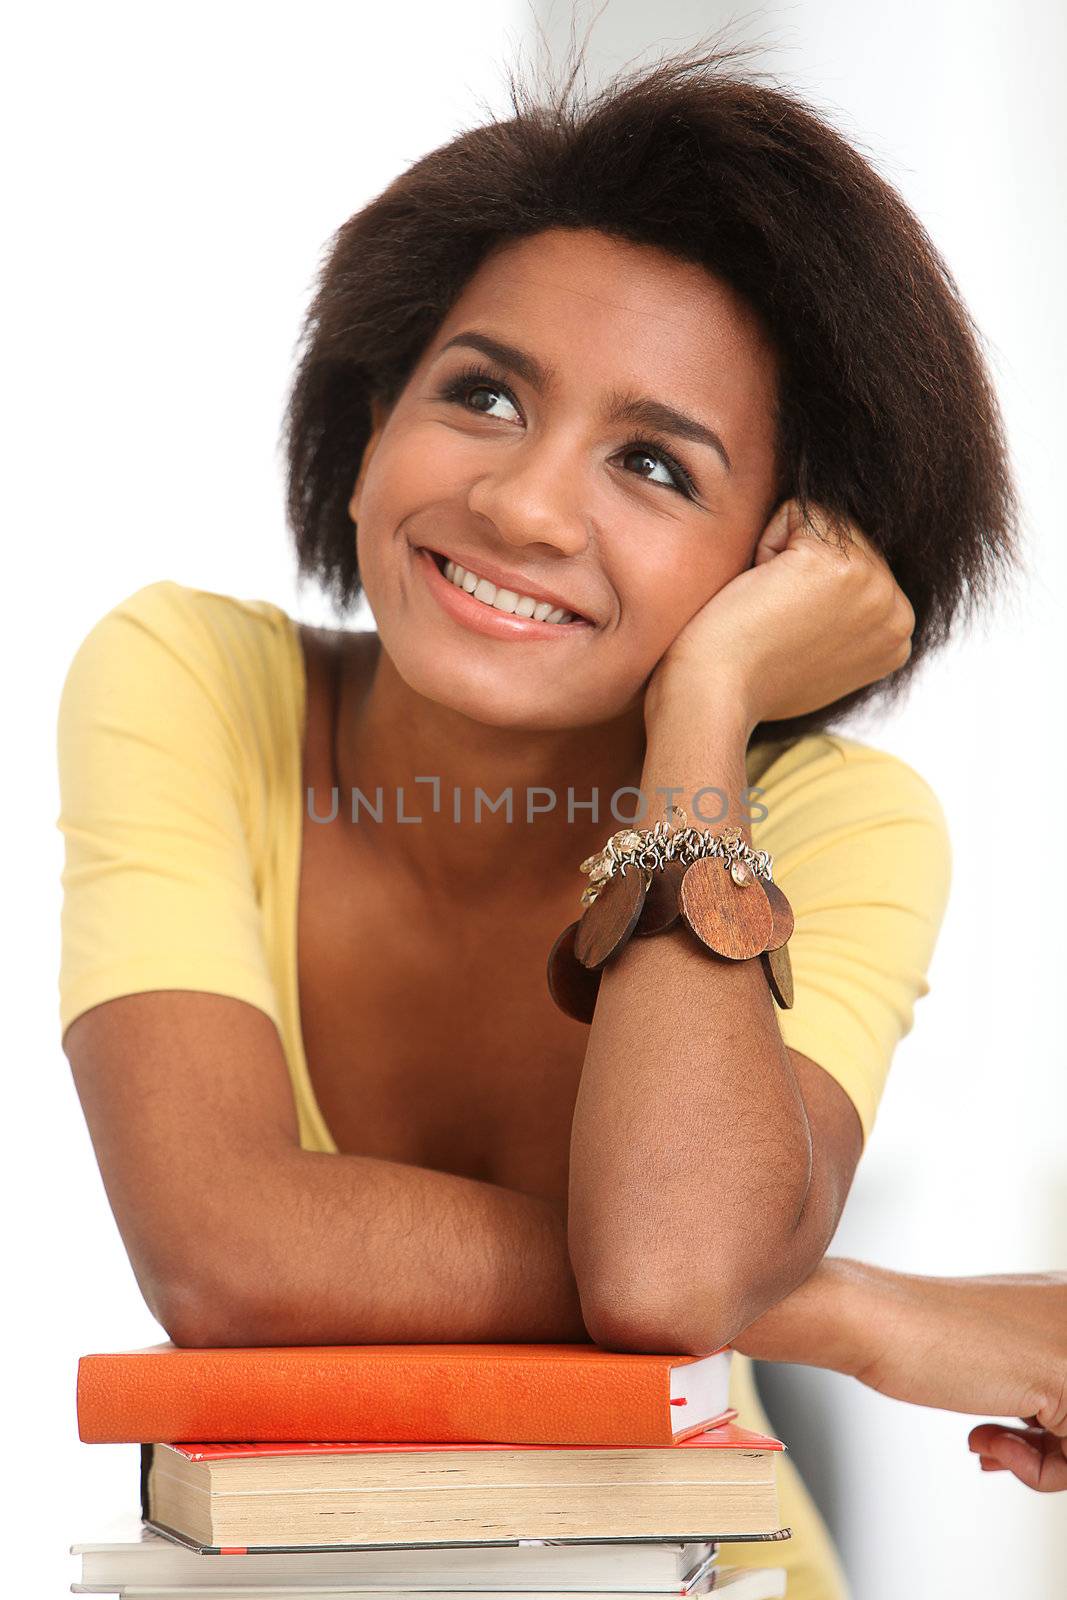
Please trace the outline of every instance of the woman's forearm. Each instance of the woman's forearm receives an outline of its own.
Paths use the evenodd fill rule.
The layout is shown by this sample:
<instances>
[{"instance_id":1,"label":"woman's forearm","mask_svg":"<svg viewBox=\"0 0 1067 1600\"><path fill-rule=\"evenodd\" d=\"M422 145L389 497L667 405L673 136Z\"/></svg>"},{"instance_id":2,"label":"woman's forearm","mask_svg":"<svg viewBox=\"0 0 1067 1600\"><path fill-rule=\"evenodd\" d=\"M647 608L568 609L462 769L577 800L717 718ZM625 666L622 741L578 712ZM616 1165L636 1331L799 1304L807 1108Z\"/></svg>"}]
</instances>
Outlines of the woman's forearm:
<instances>
[{"instance_id":1,"label":"woman's forearm","mask_svg":"<svg viewBox=\"0 0 1067 1600\"><path fill-rule=\"evenodd\" d=\"M357 1156L295 1152L291 1163L274 1164L269 1181L248 1181L249 1210L228 1206L223 1270L185 1311L178 1301L164 1325L178 1343L285 1344L463 1342L588 1342L568 1251L565 1208L510 1189L423 1168ZM900 1276L854 1262L824 1258L806 1281L736 1337L733 1348L761 1359L826 1366L853 1373L869 1353L861 1345L866 1312L882 1283ZM681 1353L683 1342L663 1346Z\"/></svg>"},{"instance_id":2,"label":"woman's forearm","mask_svg":"<svg viewBox=\"0 0 1067 1600\"><path fill-rule=\"evenodd\" d=\"M589 1343L568 1253L565 1209L536 1196L428 1169L369 1158L295 1151L291 1161L272 1161L269 1173L248 1172L234 1201L219 1208L214 1277L205 1273L194 1298L164 1297L161 1320L176 1343L192 1345L498 1342ZM731 1339L733 1349L756 1358L829 1367L903 1400L986 1415L1033 1415L1067 1433L1067 1273L980 1279L923 1278L840 1258L823 1258L805 1280ZM661 1349L682 1354L688 1346L668 1330Z\"/></svg>"},{"instance_id":3,"label":"woman's forearm","mask_svg":"<svg viewBox=\"0 0 1067 1600\"><path fill-rule=\"evenodd\" d=\"M603 972L572 1124L569 1210L570 1250L590 1331L601 1341L662 1350L684 1324L684 1343L727 1341L738 1326L780 1300L806 1278L826 1247L824 1238L803 1249L797 1235L812 1181L812 1139L802 1095L779 1030L771 994L759 962L713 960L681 924L653 938L632 938ZM744 805L746 725L721 708L716 715L665 714L650 731L640 789L655 808L649 823L663 813L657 792L672 788L694 824L707 827L719 808L716 794L693 795L711 785L728 797L727 821L752 843Z\"/></svg>"},{"instance_id":4,"label":"woman's forearm","mask_svg":"<svg viewBox=\"0 0 1067 1600\"><path fill-rule=\"evenodd\" d=\"M589 1342L567 1249L563 1209L538 1196L428 1168L353 1154L325 1154L297 1150L262 1169L250 1165L235 1193L218 1206L219 1215L195 1290L182 1296L176 1284L160 1292L154 1310L176 1343L199 1345L280 1345L372 1343Z\"/></svg>"}]
</instances>

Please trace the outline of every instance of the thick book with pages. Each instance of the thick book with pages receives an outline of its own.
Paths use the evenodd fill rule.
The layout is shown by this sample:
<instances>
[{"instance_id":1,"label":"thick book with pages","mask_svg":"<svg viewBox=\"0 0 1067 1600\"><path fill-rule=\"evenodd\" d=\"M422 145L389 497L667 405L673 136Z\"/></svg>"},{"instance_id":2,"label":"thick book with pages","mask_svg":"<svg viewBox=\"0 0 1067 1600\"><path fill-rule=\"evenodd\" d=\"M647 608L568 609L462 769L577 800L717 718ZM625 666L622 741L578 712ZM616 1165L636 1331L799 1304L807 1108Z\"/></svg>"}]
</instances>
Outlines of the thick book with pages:
<instances>
[{"instance_id":1,"label":"thick book with pages","mask_svg":"<svg viewBox=\"0 0 1067 1600\"><path fill-rule=\"evenodd\" d=\"M310 1547L334 1544L442 1543L533 1538L606 1539L629 1537L683 1539L767 1536L780 1528L774 1456L782 1444L728 1422L670 1447L643 1449L559 1446L352 1443L344 1447L312 1445L280 1451L268 1444L158 1444L144 1447L142 1470L143 1513L150 1522L207 1548Z\"/></svg>"}]
</instances>

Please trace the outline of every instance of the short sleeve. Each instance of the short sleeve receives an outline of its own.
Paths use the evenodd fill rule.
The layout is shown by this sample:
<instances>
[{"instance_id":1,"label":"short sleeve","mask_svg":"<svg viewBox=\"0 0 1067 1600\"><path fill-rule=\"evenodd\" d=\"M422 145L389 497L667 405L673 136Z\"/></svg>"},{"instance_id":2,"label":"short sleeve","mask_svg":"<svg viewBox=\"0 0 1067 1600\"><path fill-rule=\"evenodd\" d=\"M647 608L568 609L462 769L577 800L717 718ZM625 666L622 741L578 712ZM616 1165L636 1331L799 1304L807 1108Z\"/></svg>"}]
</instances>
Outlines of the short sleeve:
<instances>
[{"instance_id":1,"label":"short sleeve","mask_svg":"<svg viewBox=\"0 0 1067 1600\"><path fill-rule=\"evenodd\" d=\"M913 1027L915 1004L930 991L927 975L947 903L951 877L951 845L945 816L934 792L912 768L896 757L842 737L819 736L761 799L769 815L757 843L772 850L775 878L794 906L795 928L789 945L795 989L793 1008L777 1012L784 1044L809 1057L836 1079L856 1106L865 1142L870 1135L895 1049Z\"/></svg>"},{"instance_id":2,"label":"short sleeve","mask_svg":"<svg viewBox=\"0 0 1067 1600\"><path fill-rule=\"evenodd\" d=\"M81 642L66 673L56 720L60 810L57 822L65 845L59 986L61 1034L85 1010L120 995L158 989L197 989L242 998L280 1020L267 958L241 800L245 789L238 733L240 716L216 641L197 605L197 592L165 580L140 589L101 618Z\"/></svg>"}]
</instances>

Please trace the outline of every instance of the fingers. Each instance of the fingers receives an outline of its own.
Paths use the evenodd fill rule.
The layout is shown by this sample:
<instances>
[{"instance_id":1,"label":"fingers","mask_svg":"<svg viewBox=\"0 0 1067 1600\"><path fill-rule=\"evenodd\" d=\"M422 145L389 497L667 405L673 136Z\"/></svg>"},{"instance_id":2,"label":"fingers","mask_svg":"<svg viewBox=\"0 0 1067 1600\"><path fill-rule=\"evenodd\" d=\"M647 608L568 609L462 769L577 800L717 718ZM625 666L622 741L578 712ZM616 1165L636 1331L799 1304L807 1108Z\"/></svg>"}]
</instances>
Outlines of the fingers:
<instances>
[{"instance_id":1,"label":"fingers","mask_svg":"<svg viewBox=\"0 0 1067 1600\"><path fill-rule=\"evenodd\" d=\"M802 513L798 502L791 498L779 503L767 524L757 544L753 564L757 565L779 553L791 543L801 538L821 540L838 548L838 540L829 538L830 518L827 512L817 504L809 504L807 518ZM879 550L854 522L845 523L846 541L841 552L846 557L856 552L872 562L884 563L884 558Z\"/></svg>"},{"instance_id":2,"label":"fingers","mask_svg":"<svg viewBox=\"0 0 1067 1600\"><path fill-rule=\"evenodd\" d=\"M968 1437L969 1448L978 1455L982 1471L1009 1471L1023 1484L1038 1492L1055 1492L1067 1489L1067 1442L1039 1427L1012 1429L988 1422L973 1429Z\"/></svg>"},{"instance_id":3,"label":"fingers","mask_svg":"<svg viewBox=\"0 0 1067 1600\"><path fill-rule=\"evenodd\" d=\"M833 525L829 513L816 503L808 507L808 522L797 508L790 524L793 533L819 538L831 545L847 558L853 551L873 560L882 560L880 553L858 525L854 521L846 520L837 523L844 536L844 543L839 545L839 537L832 532Z\"/></svg>"},{"instance_id":4,"label":"fingers","mask_svg":"<svg viewBox=\"0 0 1067 1600\"><path fill-rule=\"evenodd\" d=\"M1011 1435L1005 1435L994 1448L995 1458L1005 1466L1026 1486L1038 1492L1055 1492L1067 1489L1067 1460L1059 1446L1059 1442L1052 1438L1053 1449L1046 1451Z\"/></svg>"},{"instance_id":5,"label":"fingers","mask_svg":"<svg viewBox=\"0 0 1067 1600\"><path fill-rule=\"evenodd\" d=\"M994 1423L984 1423L973 1428L968 1436L968 1446L971 1451L982 1454L989 1454L993 1445L1004 1436L1013 1436L1031 1444L1045 1431L1038 1427L1010 1428L1002 1424Z\"/></svg>"},{"instance_id":6,"label":"fingers","mask_svg":"<svg viewBox=\"0 0 1067 1600\"><path fill-rule=\"evenodd\" d=\"M753 565L757 566L781 553L786 548L799 516L795 500L786 500L780 504L770 519L757 545L754 556Z\"/></svg>"},{"instance_id":7,"label":"fingers","mask_svg":"<svg viewBox=\"0 0 1067 1600\"><path fill-rule=\"evenodd\" d=\"M770 545L770 552L776 553L798 539L804 538L821 541L835 550L845 559L857 555L874 564L887 565L881 552L854 521L846 521L843 526L843 539L831 533L831 519L827 511L817 504L809 504L807 519L801 512L798 502L792 499L781 503L768 525L764 538Z\"/></svg>"}]
</instances>

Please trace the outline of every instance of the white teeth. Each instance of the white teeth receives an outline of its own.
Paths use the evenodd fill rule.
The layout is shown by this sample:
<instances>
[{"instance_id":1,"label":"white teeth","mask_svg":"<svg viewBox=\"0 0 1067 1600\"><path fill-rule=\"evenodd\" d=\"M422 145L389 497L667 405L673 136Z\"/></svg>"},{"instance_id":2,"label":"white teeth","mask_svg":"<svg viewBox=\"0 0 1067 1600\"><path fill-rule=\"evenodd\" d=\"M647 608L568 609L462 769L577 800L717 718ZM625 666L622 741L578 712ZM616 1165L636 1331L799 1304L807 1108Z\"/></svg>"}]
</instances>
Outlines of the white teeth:
<instances>
[{"instance_id":1,"label":"white teeth","mask_svg":"<svg viewBox=\"0 0 1067 1600\"><path fill-rule=\"evenodd\" d=\"M562 608L553 608L550 602L540 601L504 588L499 589L487 579L465 569L458 563L450 559L444 565L444 575L454 584L481 601L505 613L552 623L574 621L574 615Z\"/></svg>"}]
</instances>

